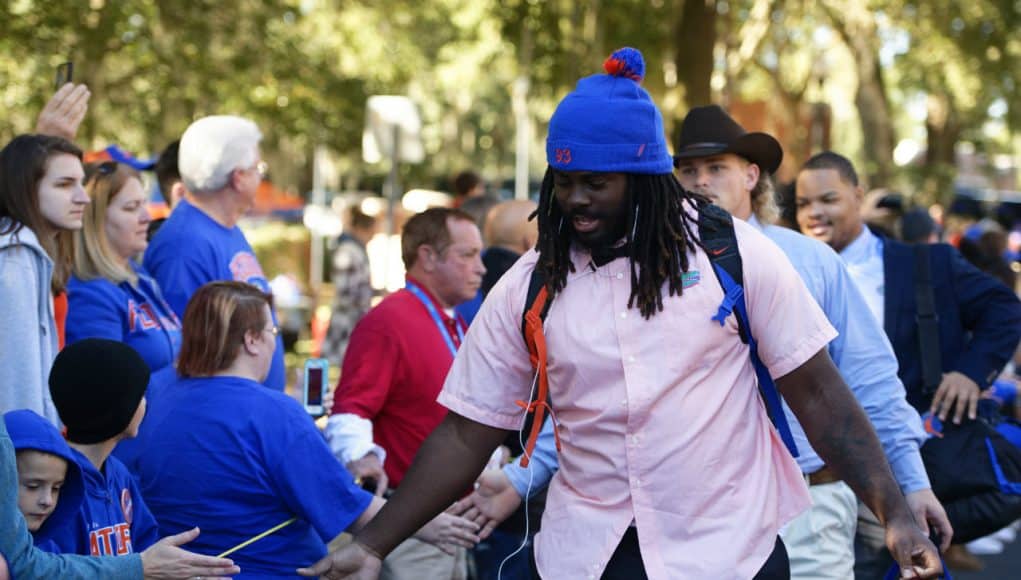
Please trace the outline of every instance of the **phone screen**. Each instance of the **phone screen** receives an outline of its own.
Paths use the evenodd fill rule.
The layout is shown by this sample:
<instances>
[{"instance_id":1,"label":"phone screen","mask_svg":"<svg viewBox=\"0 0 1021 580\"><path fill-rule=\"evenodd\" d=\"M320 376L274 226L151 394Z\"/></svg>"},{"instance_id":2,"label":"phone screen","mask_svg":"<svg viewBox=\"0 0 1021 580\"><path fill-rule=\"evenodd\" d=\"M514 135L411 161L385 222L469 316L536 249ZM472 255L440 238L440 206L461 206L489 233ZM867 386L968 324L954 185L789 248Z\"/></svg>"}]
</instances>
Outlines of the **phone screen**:
<instances>
[{"instance_id":1,"label":"phone screen","mask_svg":"<svg viewBox=\"0 0 1021 580\"><path fill-rule=\"evenodd\" d=\"M322 405L323 398L324 368L309 368L307 371L308 380L307 391L307 400L306 405Z\"/></svg>"},{"instance_id":2,"label":"phone screen","mask_svg":"<svg viewBox=\"0 0 1021 580\"><path fill-rule=\"evenodd\" d=\"M73 78L73 62L66 62L59 65L57 68L55 80L55 89L59 89L66 83L72 82Z\"/></svg>"}]
</instances>

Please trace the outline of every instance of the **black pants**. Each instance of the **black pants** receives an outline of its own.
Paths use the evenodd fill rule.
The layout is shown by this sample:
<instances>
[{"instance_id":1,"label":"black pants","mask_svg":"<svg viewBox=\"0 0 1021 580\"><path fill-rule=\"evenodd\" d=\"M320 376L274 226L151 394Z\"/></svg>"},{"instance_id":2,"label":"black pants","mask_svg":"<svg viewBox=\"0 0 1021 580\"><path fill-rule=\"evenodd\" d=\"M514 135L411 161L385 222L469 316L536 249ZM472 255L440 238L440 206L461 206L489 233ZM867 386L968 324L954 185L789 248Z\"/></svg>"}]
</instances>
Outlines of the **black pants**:
<instances>
[{"instance_id":1,"label":"black pants","mask_svg":"<svg viewBox=\"0 0 1021 580\"><path fill-rule=\"evenodd\" d=\"M637 531L635 527L629 527L610 560L602 576L602 580L648 580L639 548ZM778 536L775 546L769 558L752 580L790 580L789 559L784 545ZM535 577L540 577L536 572Z\"/></svg>"}]
</instances>

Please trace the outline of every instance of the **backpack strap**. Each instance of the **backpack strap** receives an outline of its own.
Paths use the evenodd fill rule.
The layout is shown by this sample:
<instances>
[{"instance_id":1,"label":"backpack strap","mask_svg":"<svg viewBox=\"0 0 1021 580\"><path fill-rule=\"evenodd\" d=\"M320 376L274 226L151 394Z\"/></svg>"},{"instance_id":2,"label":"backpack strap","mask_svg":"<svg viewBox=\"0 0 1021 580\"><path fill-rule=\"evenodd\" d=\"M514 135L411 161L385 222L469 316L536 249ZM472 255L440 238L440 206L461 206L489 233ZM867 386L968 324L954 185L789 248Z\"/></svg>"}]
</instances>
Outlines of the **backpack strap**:
<instances>
[{"instance_id":1,"label":"backpack strap","mask_svg":"<svg viewBox=\"0 0 1021 580\"><path fill-rule=\"evenodd\" d=\"M732 311L741 297L737 294L743 291L743 266L730 214L716 205L707 204L700 207L699 220L699 232L700 238L719 280L721 271L728 275L733 284L725 285L720 281L725 293L725 298L713 320L723 325L725 319ZM743 320L739 316L737 320L739 335L743 343L748 344L750 335Z\"/></svg>"},{"instance_id":2,"label":"backpack strap","mask_svg":"<svg viewBox=\"0 0 1021 580\"><path fill-rule=\"evenodd\" d=\"M561 445L555 415L552 408L549 392L546 343L544 334L543 323L548 313L551 301L547 290L545 277L538 269L534 269L531 275L524 311L522 317L522 332L529 352L531 365L536 372L536 386L530 390L531 398L527 403L520 400L516 403L525 409L526 419L522 431L528 431L529 434L520 463L522 467L527 467L545 419L545 413L548 409L554 422L554 432L557 450L561 450Z\"/></svg>"},{"instance_id":3,"label":"backpack strap","mask_svg":"<svg viewBox=\"0 0 1021 580\"><path fill-rule=\"evenodd\" d=\"M549 310L550 302L546 288L546 276L536 268L532 271L529 282L524 310L522 314L521 325L522 333L526 338L527 343L527 322L526 318L528 312L534 310L539 318L540 322L545 320Z\"/></svg>"},{"instance_id":4,"label":"backpack strap","mask_svg":"<svg viewBox=\"0 0 1021 580\"><path fill-rule=\"evenodd\" d=\"M930 256L930 245L917 243L914 247L915 269L914 275L916 306L916 318L922 375L923 393L930 394L936 391L942 380L942 366L939 327L939 316L935 309L934 290L931 275Z\"/></svg>"},{"instance_id":5,"label":"backpack strap","mask_svg":"<svg viewBox=\"0 0 1021 580\"><path fill-rule=\"evenodd\" d=\"M758 389L770 419L788 450L793 457L798 457L799 453L784 411L778 390L766 367L758 355L757 343L751 332L743 289L743 265L738 246L732 218L727 212L714 205L706 205L700 208L699 227L700 239L706 251L725 296L713 320L723 326L727 317L734 312L741 340L749 346L749 353L757 377Z\"/></svg>"}]
</instances>

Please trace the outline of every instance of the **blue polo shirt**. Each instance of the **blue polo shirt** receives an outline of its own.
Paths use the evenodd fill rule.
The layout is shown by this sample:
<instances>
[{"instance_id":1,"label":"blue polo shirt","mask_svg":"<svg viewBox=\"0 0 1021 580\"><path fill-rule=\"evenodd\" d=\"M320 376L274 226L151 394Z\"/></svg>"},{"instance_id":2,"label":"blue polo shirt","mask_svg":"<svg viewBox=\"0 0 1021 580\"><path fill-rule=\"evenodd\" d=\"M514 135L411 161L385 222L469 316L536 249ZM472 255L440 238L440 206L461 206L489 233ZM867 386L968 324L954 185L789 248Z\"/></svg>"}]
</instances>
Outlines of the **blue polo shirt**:
<instances>
[{"instance_id":1,"label":"blue polo shirt","mask_svg":"<svg viewBox=\"0 0 1021 580\"><path fill-rule=\"evenodd\" d=\"M68 314L66 324L66 337L69 344L88 338L102 338L124 342L136 350L148 365L153 375L152 381L167 380L173 376L174 364L181 345L181 328L179 318L164 299L157 283L141 265L131 261L131 266L138 278L137 283L125 282L115 284L104 278L84 280L72 275L68 283Z\"/></svg>"},{"instance_id":2,"label":"blue polo shirt","mask_svg":"<svg viewBox=\"0 0 1021 580\"><path fill-rule=\"evenodd\" d=\"M217 555L293 517L298 521L230 555L243 571L237 578L297 578L296 568L313 564L327 553L326 544L364 513L373 497L355 485L352 477L332 455L324 439L300 404L285 394L266 389L251 380L234 377L184 378L161 389L151 399L142 441L145 451L138 459L138 473L146 500L159 522L161 535L172 535L199 525L203 533L186 547L201 554Z\"/></svg>"},{"instance_id":3,"label":"blue polo shirt","mask_svg":"<svg viewBox=\"0 0 1021 580\"><path fill-rule=\"evenodd\" d=\"M144 257L144 266L156 279L171 308L182 319L188 301L198 288L211 281L230 280L251 283L269 294L270 286L250 245L239 227L226 228L186 201L182 199L150 243ZM282 339L278 334L271 367L264 383L268 387L282 391L286 382ZM277 317L274 309L273 320L277 324Z\"/></svg>"}]
</instances>

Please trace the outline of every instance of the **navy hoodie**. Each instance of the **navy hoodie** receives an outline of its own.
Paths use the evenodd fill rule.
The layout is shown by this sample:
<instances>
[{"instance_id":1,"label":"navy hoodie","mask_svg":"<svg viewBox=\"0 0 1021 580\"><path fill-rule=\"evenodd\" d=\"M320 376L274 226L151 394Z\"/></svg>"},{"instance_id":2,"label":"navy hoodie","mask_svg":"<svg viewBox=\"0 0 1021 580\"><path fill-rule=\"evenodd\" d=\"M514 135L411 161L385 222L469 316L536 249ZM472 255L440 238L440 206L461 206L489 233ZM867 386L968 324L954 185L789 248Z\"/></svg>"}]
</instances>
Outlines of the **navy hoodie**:
<instances>
[{"instance_id":1,"label":"navy hoodie","mask_svg":"<svg viewBox=\"0 0 1021 580\"><path fill-rule=\"evenodd\" d=\"M84 499L84 486L82 474L69 446L64 440L55 426L44 418L31 410L24 409L9 412L2 416L16 451L33 450L48 453L64 459L67 463L67 472L55 509L33 536L35 547L52 552L60 552L52 538L77 517Z\"/></svg>"},{"instance_id":2,"label":"navy hoodie","mask_svg":"<svg viewBox=\"0 0 1021 580\"><path fill-rule=\"evenodd\" d=\"M101 472L95 468L87 457L72 448L71 453L82 472L86 496L72 525L63 527L54 534L53 540L61 552L97 556L119 556L142 551L158 541L158 524L143 500L133 475L115 456L108 457Z\"/></svg>"}]
</instances>

